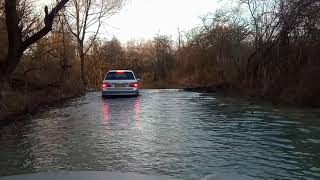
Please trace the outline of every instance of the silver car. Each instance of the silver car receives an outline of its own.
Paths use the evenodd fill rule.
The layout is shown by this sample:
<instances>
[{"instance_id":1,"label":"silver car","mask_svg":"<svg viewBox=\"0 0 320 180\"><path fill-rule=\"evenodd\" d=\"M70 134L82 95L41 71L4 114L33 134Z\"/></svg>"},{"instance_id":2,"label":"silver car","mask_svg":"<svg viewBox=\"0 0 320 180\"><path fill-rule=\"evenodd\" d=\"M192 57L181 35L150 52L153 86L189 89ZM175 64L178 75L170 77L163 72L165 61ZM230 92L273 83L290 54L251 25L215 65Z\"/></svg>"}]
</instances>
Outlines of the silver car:
<instances>
[{"instance_id":1,"label":"silver car","mask_svg":"<svg viewBox=\"0 0 320 180\"><path fill-rule=\"evenodd\" d=\"M132 70L110 70L106 75L102 84L102 97L121 96L139 96L139 87L138 80L135 76Z\"/></svg>"}]
</instances>

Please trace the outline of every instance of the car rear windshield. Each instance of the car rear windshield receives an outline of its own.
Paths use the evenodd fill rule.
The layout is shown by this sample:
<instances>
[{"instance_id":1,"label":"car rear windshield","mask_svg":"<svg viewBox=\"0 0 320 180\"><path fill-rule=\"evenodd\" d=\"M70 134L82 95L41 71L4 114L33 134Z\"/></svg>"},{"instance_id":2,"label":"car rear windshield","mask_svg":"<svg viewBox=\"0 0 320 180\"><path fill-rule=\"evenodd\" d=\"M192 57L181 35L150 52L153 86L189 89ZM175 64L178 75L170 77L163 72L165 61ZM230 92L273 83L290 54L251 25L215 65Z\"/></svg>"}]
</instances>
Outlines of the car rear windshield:
<instances>
[{"instance_id":1,"label":"car rear windshield","mask_svg":"<svg viewBox=\"0 0 320 180\"><path fill-rule=\"evenodd\" d=\"M135 79L133 73L131 72L109 72L106 77L106 80L133 80Z\"/></svg>"}]
</instances>

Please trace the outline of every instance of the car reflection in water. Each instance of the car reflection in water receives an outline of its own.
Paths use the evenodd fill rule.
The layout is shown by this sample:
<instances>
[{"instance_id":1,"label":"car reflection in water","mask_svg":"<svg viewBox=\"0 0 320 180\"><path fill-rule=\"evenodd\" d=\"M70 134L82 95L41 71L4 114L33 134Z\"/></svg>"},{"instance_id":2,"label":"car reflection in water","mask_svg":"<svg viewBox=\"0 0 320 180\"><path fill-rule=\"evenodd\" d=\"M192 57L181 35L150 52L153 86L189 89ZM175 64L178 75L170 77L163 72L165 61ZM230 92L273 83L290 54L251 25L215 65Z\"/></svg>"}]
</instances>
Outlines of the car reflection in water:
<instances>
[{"instance_id":1,"label":"car reflection in water","mask_svg":"<svg viewBox=\"0 0 320 180\"><path fill-rule=\"evenodd\" d=\"M102 115L103 123L104 125L108 125L109 121L109 105L107 101L108 100L103 100L102 105L102 109L103 117Z\"/></svg>"},{"instance_id":2,"label":"car reflection in water","mask_svg":"<svg viewBox=\"0 0 320 180\"><path fill-rule=\"evenodd\" d=\"M133 126L137 127L135 128L140 128L141 103L140 98L141 97L135 97L131 98L125 98L107 99L103 99L102 102L102 124L108 126L112 129L127 128Z\"/></svg>"},{"instance_id":3,"label":"car reflection in water","mask_svg":"<svg viewBox=\"0 0 320 180\"><path fill-rule=\"evenodd\" d=\"M137 126L140 127L140 120L141 106L140 99L141 98L137 97L134 102L134 107L133 111L134 109L135 121Z\"/></svg>"}]
</instances>

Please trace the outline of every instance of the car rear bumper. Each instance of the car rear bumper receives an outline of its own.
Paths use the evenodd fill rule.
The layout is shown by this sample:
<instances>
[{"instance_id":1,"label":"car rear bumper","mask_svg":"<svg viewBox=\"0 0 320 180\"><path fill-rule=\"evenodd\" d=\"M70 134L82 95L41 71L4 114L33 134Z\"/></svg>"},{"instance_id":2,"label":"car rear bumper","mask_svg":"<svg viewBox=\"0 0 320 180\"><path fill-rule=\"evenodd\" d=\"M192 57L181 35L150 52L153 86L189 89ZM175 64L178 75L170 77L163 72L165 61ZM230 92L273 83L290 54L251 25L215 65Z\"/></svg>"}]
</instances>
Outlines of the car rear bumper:
<instances>
[{"instance_id":1,"label":"car rear bumper","mask_svg":"<svg viewBox=\"0 0 320 180\"><path fill-rule=\"evenodd\" d=\"M130 90L119 90L113 89L109 89L107 90L103 90L102 92L102 96L137 96L139 95L139 91L138 89Z\"/></svg>"}]
</instances>

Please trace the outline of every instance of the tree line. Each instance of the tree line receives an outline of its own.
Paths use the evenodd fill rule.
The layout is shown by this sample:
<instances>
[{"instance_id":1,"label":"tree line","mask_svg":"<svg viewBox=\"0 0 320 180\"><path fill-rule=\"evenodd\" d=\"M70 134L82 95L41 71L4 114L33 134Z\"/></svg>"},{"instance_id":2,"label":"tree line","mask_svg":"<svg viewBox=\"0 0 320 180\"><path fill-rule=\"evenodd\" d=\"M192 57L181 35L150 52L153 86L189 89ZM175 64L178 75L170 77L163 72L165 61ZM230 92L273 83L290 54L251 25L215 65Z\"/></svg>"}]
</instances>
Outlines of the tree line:
<instances>
[{"instance_id":1,"label":"tree line","mask_svg":"<svg viewBox=\"0 0 320 180\"><path fill-rule=\"evenodd\" d=\"M246 95L268 99L276 103L280 102L316 106L320 103L320 84L315 81L320 78L320 0L233 0L232 3L225 1L228 5L201 18L203 25L186 32L179 32L179 37L174 40L167 36L158 36L148 42L132 42L122 47L117 40L97 42L104 52L113 52L113 55L107 53L96 60L104 60L106 68L102 68L102 75L107 67L126 67L136 70L148 84L154 87L191 87L213 91L219 90L231 92L239 92ZM102 53L92 52L93 56ZM101 81L98 77L97 85Z\"/></svg>"},{"instance_id":2,"label":"tree line","mask_svg":"<svg viewBox=\"0 0 320 180\"><path fill-rule=\"evenodd\" d=\"M76 47L76 53L80 60L81 79L84 83L84 59L92 44L99 32L101 26L105 19L116 13L122 7L123 3L121 0L110 0L106 1L102 0L62 0L52 4L51 8L45 5L43 14L36 12L36 2L31 0L1 0L1 30L3 39L2 44L4 47L1 57L0 66L0 76L2 81L8 81L20 64L21 60L25 58L27 59L31 51L38 48L38 45L41 44L44 38L49 38L53 39L57 36L61 36L62 46L66 45L66 38L69 38ZM94 31L88 41L88 31ZM66 52L58 52L62 55L66 56ZM61 56L65 61L69 59ZM88 42L87 46L83 45ZM68 62L63 63L68 64Z\"/></svg>"},{"instance_id":3,"label":"tree line","mask_svg":"<svg viewBox=\"0 0 320 180\"><path fill-rule=\"evenodd\" d=\"M320 90L319 83L315 83L315 79L320 78L320 68L319 64L320 56L320 28L320 0L239 0L233 2L233 8L222 9L213 14L207 16L203 18L203 27L196 29L185 47L181 48L182 60L182 65L186 62L190 63L182 73L189 71L193 72L190 81L194 83L217 83L222 85L227 89L231 89L255 96L258 96L275 101L313 105L319 104ZM192 63L197 59L196 67Z\"/></svg>"},{"instance_id":4,"label":"tree line","mask_svg":"<svg viewBox=\"0 0 320 180\"><path fill-rule=\"evenodd\" d=\"M65 0L47 1L45 6L39 8L39 2L32 0L0 0L0 91L0 120L8 118L8 116L32 111L40 105L45 105L83 94L86 86L85 74L85 58L90 48L92 43L97 37L104 21L109 17L119 11L124 3L122 0Z\"/></svg>"},{"instance_id":5,"label":"tree line","mask_svg":"<svg viewBox=\"0 0 320 180\"><path fill-rule=\"evenodd\" d=\"M106 40L99 32L102 24L109 17L118 12L123 4L120 0L105 1L101 0L62 0L45 7L42 16L34 12L34 3L30 0L2 0L0 23L0 54L1 78L14 84L19 84L20 80L32 87L40 89L44 87L69 87L70 92L73 86L80 86L88 88L100 89L101 82L108 69L133 69L142 79L143 86L160 88L169 87L185 87L206 88L210 90L222 89L223 91L238 92L249 95L262 97L277 102L298 103L308 105L319 105L320 99L320 84L316 82L320 77L320 0L240 0L224 1L229 5L201 18L203 25L186 32L179 32L178 39L173 39L169 36L159 35L150 40L144 41L132 41L122 44L115 38Z\"/></svg>"}]
</instances>

